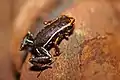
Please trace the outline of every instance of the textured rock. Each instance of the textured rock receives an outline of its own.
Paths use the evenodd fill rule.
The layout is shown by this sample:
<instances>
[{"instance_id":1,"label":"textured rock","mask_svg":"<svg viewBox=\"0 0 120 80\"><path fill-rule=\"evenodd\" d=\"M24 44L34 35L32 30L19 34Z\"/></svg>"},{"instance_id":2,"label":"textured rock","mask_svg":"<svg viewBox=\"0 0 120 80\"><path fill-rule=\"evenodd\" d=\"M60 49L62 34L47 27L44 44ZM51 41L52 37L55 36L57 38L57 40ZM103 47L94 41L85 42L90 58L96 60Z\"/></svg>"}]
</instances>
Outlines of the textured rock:
<instances>
[{"instance_id":1,"label":"textured rock","mask_svg":"<svg viewBox=\"0 0 120 80\"><path fill-rule=\"evenodd\" d=\"M119 28L119 21L115 14L114 10L111 5L108 1L96 1L92 0L90 1L84 0L86 1L82 1L78 4L79 3L76 4L64 14L68 14L71 16L75 17L76 20L74 33L71 35L68 41L64 40L61 42L60 47L61 55L57 57L57 59L52 65L52 69L48 69L42 72L40 76L39 77L40 80L119 80L120 78L120 62L119 64L120 57L119 53L120 53L119 47L120 49L119 38L119 33L120 35ZM39 73L40 72L30 71L29 69L30 65L28 63L27 59L23 67L21 76L21 80L37 80L37 77L36 77ZM51 53L54 54L54 50L51 50Z\"/></svg>"}]
</instances>

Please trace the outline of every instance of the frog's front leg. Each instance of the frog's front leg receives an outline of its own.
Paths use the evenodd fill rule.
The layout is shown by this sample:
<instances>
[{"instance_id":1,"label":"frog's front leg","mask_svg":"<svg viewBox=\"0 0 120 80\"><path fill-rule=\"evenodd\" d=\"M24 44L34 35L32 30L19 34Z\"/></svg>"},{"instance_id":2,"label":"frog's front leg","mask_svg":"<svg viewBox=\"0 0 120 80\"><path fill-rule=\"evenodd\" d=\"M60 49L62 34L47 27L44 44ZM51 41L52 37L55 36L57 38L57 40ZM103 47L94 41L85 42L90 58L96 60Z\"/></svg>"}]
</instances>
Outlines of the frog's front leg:
<instances>
[{"instance_id":1,"label":"frog's front leg","mask_svg":"<svg viewBox=\"0 0 120 80\"><path fill-rule=\"evenodd\" d=\"M55 55L53 56L59 56L60 55L60 51L59 47L57 43L58 43L60 38L58 37L54 43L53 44L53 45L55 49Z\"/></svg>"}]
</instances>

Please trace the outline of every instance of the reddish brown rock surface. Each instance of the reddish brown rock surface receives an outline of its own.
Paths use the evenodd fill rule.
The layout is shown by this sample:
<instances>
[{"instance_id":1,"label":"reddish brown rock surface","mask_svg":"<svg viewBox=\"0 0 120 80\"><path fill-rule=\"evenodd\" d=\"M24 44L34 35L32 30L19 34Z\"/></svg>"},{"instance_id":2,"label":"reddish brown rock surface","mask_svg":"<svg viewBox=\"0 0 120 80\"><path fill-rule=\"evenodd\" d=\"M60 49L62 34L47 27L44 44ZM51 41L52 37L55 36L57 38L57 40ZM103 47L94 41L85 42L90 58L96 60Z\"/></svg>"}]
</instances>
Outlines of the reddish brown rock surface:
<instances>
[{"instance_id":1,"label":"reddish brown rock surface","mask_svg":"<svg viewBox=\"0 0 120 80\"><path fill-rule=\"evenodd\" d=\"M120 55L119 56L120 50L119 51L120 46L119 37L120 34L119 29L120 31L119 24L119 20L116 14L117 14L115 10L116 8L110 3L112 2L101 0L102 1L89 0L91 1L87 0L85 1L81 1L78 3L74 5L68 10L63 14L69 14L69 15L74 17L76 21L75 25L75 29L74 32L68 41L64 40L62 42L60 45L61 54L57 59L52 65L52 69L48 69L44 71L43 71L39 77L40 80L119 80L120 78L120 65L119 61ZM22 70L21 80L37 80L37 76L39 72L37 72L29 71L30 64L29 66L27 59ZM52 51L50 52L54 54L54 51Z\"/></svg>"},{"instance_id":2,"label":"reddish brown rock surface","mask_svg":"<svg viewBox=\"0 0 120 80\"><path fill-rule=\"evenodd\" d=\"M73 80L120 80L120 50L120 36L119 38L120 32L120 5L119 7L120 1L118 0L74 0L77 2L70 8L64 13L62 14L68 14L76 19L75 28L73 35L71 35L69 41L63 40L60 45L61 54L57 59L52 65L52 69L48 69L42 72L38 79L37 76L39 72L31 71L29 70L30 64L29 66L27 59L25 62L22 69L21 74L21 80ZM1 40L0 38L1 46L0 63L0 72L1 72L0 76L0 80L12 80L12 74L10 65L9 52L8 45L10 41L11 37L10 39L12 28L8 25L11 25L13 17L17 13L19 13L19 9L16 8L24 2L20 1L22 0L19 0L20 4L18 5L16 4L17 0L15 1L16 7L13 6L12 3L7 0L6 0L2 2L1 3L1 19L0 23L1 25L0 30ZM17 32L17 29L15 34L21 36L22 33L23 35L24 30L28 31L27 30L31 22L29 22L29 15L26 17L22 13L20 21L18 18L18 22L21 22L20 26L16 28L19 28ZM16 64L19 66L19 62L17 54L15 53L14 55ZM25 19L24 23L22 25L22 18L23 16ZM16 47L12 45L10 46L14 48L15 52L17 47ZM19 42L16 38L13 42ZM54 54L54 50L50 50L52 51L50 52ZM25 14L28 14L32 11L30 9L29 12ZM33 11L33 12L36 11L35 6ZM47 14L46 13L42 16L46 16ZM16 9L15 12L11 12L15 10L13 9Z\"/></svg>"}]
</instances>

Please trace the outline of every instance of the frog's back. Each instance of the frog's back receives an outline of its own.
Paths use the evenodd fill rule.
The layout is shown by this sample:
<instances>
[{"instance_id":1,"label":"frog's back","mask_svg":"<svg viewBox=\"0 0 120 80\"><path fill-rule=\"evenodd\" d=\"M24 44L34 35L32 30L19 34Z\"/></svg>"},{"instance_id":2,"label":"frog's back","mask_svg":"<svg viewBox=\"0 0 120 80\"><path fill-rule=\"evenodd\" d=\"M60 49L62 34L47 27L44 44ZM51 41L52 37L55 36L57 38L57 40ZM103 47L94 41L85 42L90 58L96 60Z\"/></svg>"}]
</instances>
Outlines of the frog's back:
<instances>
[{"instance_id":1,"label":"frog's back","mask_svg":"<svg viewBox=\"0 0 120 80\"><path fill-rule=\"evenodd\" d=\"M45 29L43 29L37 34L35 39L34 40L35 45L38 46L42 46L50 39L53 34L61 28L69 23L70 23L70 18L64 15L54 21L48 24L43 28Z\"/></svg>"}]
</instances>

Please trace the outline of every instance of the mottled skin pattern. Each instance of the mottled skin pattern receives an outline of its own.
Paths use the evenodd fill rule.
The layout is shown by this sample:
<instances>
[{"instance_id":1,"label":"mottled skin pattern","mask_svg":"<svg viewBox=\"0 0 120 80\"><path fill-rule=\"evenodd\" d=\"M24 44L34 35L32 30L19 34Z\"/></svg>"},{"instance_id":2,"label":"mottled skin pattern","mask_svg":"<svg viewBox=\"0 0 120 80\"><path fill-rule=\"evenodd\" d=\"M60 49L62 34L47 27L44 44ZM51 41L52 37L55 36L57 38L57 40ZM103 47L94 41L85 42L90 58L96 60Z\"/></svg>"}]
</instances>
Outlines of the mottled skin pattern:
<instances>
[{"instance_id":1,"label":"mottled skin pattern","mask_svg":"<svg viewBox=\"0 0 120 80\"><path fill-rule=\"evenodd\" d=\"M29 61L33 64L32 70L33 69L37 67L37 69L40 68L38 69L43 70L47 68L50 68L50 66L53 62L51 54L50 55L49 50L53 47L54 47L56 51L56 55L55 56L59 55L59 50L58 45L62 40L62 39L66 38L67 39L73 31L74 21L75 21L74 18L63 15L61 16L60 17L45 23L45 28L38 33L34 39L33 38L32 34L29 32L25 37L22 44L21 43L22 47L21 45L21 50L29 50L27 51L31 52L32 56Z\"/></svg>"}]
</instances>

